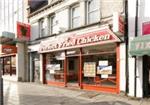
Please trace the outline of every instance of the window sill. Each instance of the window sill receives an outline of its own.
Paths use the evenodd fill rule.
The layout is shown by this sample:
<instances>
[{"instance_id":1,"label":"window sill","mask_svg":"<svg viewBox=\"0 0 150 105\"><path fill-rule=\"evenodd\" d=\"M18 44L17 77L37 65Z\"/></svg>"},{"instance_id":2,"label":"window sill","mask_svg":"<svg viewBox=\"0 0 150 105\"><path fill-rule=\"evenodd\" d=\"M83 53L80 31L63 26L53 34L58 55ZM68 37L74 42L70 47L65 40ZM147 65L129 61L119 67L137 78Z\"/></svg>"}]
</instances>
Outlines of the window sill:
<instances>
[{"instance_id":1,"label":"window sill","mask_svg":"<svg viewBox=\"0 0 150 105\"><path fill-rule=\"evenodd\" d=\"M100 24L100 20L99 22L97 22L90 24L82 26L75 28L66 30L64 33L67 32L69 32L81 29L92 26ZM29 42L31 43L35 42L39 42L40 40L45 39L51 37L58 36L56 35L62 34L60 33L58 34L53 34L41 37L35 39L35 40Z\"/></svg>"},{"instance_id":2,"label":"window sill","mask_svg":"<svg viewBox=\"0 0 150 105\"><path fill-rule=\"evenodd\" d=\"M100 21L90 24L84 25L79 27L66 30L66 32L74 31L80 29L81 29L92 26L100 24Z\"/></svg>"}]
</instances>

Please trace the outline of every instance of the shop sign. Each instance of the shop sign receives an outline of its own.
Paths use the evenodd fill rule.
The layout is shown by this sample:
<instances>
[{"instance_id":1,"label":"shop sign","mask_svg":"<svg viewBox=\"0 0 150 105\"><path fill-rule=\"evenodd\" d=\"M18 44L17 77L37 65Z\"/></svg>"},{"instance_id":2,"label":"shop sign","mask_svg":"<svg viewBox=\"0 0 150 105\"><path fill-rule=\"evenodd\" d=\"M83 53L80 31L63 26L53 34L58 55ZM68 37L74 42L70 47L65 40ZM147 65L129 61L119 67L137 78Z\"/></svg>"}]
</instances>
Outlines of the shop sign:
<instances>
[{"instance_id":1,"label":"shop sign","mask_svg":"<svg viewBox=\"0 0 150 105\"><path fill-rule=\"evenodd\" d=\"M17 53L17 49L16 46L6 45L1 45L0 53L5 54Z\"/></svg>"},{"instance_id":2,"label":"shop sign","mask_svg":"<svg viewBox=\"0 0 150 105\"><path fill-rule=\"evenodd\" d=\"M71 37L69 37L65 40L64 40L54 43L48 42L50 41L41 42L39 52L45 52L58 50L65 49L73 48L82 47L86 46L99 44L112 42L113 41L120 41L118 37L117 37L108 29L104 29L102 30L101 30L85 34L81 35L75 35Z\"/></svg>"},{"instance_id":3,"label":"shop sign","mask_svg":"<svg viewBox=\"0 0 150 105\"><path fill-rule=\"evenodd\" d=\"M119 32L123 33L124 35L124 17L120 15L119 18Z\"/></svg>"},{"instance_id":4,"label":"shop sign","mask_svg":"<svg viewBox=\"0 0 150 105\"><path fill-rule=\"evenodd\" d=\"M19 22L17 22L17 38L22 41L26 41L30 40L30 25L28 24L23 23Z\"/></svg>"},{"instance_id":5,"label":"shop sign","mask_svg":"<svg viewBox=\"0 0 150 105\"><path fill-rule=\"evenodd\" d=\"M136 44L136 50L139 50L150 49L150 42L140 42Z\"/></svg>"},{"instance_id":6,"label":"shop sign","mask_svg":"<svg viewBox=\"0 0 150 105\"><path fill-rule=\"evenodd\" d=\"M140 36L133 39L130 43L130 48L129 53L133 56L137 56L150 55L150 36L148 35L144 35L146 36Z\"/></svg>"},{"instance_id":7,"label":"shop sign","mask_svg":"<svg viewBox=\"0 0 150 105\"><path fill-rule=\"evenodd\" d=\"M150 21L148 22L144 22L142 25L142 33L143 35L147 35L150 34Z\"/></svg>"}]
</instances>

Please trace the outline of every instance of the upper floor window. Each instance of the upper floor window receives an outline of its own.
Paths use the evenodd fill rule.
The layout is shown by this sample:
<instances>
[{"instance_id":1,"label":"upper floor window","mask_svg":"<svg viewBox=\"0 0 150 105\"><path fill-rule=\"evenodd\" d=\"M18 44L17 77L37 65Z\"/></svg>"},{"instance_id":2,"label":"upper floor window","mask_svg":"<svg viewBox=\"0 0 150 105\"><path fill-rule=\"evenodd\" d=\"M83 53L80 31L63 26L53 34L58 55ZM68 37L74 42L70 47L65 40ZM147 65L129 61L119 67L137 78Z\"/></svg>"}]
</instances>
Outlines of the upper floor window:
<instances>
[{"instance_id":1,"label":"upper floor window","mask_svg":"<svg viewBox=\"0 0 150 105\"><path fill-rule=\"evenodd\" d=\"M49 32L50 34L54 34L56 30L56 27L57 23L55 15L51 15L49 18Z\"/></svg>"},{"instance_id":2,"label":"upper floor window","mask_svg":"<svg viewBox=\"0 0 150 105\"><path fill-rule=\"evenodd\" d=\"M40 33L39 37L40 37L44 36L45 32L44 25L44 19L41 19L39 22L39 32L40 30L39 35Z\"/></svg>"},{"instance_id":3,"label":"upper floor window","mask_svg":"<svg viewBox=\"0 0 150 105\"><path fill-rule=\"evenodd\" d=\"M85 20L87 20L87 24L89 24L93 23L98 22L100 18L99 15L100 14L99 11L99 4L98 0L87 0L86 4L86 8L87 12L86 10L87 17L86 15L87 19Z\"/></svg>"},{"instance_id":4,"label":"upper floor window","mask_svg":"<svg viewBox=\"0 0 150 105\"><path fill-rule=\"evenodd\" d=\"M80 14L79 5L76 5L72 6L70 10L72 11L70 11L71 15L70 18L71 16L70 22L71 20L71 28L75 28L80 26Z\"/></svg>"},{"instance_id":5,"label":"upper floor window","mask_svg":"<svg viewBox=\"0 0 150 105\"><path fill-rule=\"evenodd\" d=\"M32 13L47 5L48 5L48 0L28 0L28 4L30 7L30 13ZM19 0L19 1L20 1L21 0Z\"/></svg>"}]
</instances>

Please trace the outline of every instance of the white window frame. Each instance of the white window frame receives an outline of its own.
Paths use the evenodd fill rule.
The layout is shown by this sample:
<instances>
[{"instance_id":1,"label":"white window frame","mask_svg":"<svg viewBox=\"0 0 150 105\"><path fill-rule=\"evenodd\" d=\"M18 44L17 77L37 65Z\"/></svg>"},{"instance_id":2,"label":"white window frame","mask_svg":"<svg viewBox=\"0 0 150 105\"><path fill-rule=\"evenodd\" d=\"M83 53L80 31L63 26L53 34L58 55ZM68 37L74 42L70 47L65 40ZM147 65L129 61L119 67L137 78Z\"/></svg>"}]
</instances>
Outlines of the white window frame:
<instances>
[{"instance_id":1,"label":"white window frame","mask_svg":"<svg viewBox=\"0 0 150 105\"><path fill-rule=\"evenodd\" d=\"M54 29L57 24L55 19L56 19L56 16L55 15L51 15L49 16L48 21L49 22L48 25L50 26L48 28L49 29L49 33L51 35L54 34ZM53 21L55 21L53 22ZM54 23L54 24L53 24Z\"/></svg>"},{"instance_id":2,"label":"white window frame","mask_svg":"<svg viewBox=\"0 0 150 105\"><path fill-rule=\"evenodd\" d=\"M70 28L73 29L71 28L76 28L80 26L81 25L77 26L74 27L73 22L73 20L79 18L79 20L80 20L81 16L79 16L73 17L73 9L76 8L80 8L79 4L78 4L71 6L70 11ZM80 11L79 10L79 12L80 12ZM79 22L80 22L81 21L79 21Z\"/></svg>"},{"instance_id":3,"label":"white window frame","mask_svg":"<svg viewBox=\"0 0 150 105\"><path fill-rule=\"evenodd\" d=\"M43 37L45 34L44 21L44 19L40 19L39 22L39 37Z\"/></svg>"},{"instance_id":4,"label":"white window frame","mask_svg":"<svg viewBox=\"0 0 150 105\"><path fill-rule=\"evenodd\" d=\"M89 2L93 1L95 0L87 0L86 3L86 23L89 24L95 23L99 21L100 21L100 13L98 15L99 19L98 20L94 22L90 22L89 17L91 15L88 15L94 12L98 12L99 11L100 12L100 9L98 8L94 10L90 11L89 10ZM99 3L98 5L100 6Z\"/></svg>"}]
</instances>

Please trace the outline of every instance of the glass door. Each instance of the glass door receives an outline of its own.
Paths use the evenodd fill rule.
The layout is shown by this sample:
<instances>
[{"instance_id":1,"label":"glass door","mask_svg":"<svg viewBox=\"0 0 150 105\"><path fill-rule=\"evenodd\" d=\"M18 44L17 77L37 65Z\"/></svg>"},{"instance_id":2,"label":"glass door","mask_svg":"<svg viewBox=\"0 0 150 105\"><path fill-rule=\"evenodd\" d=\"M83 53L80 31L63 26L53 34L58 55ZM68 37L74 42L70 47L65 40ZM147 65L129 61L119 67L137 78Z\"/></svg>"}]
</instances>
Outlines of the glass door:
<instances>
[{"instance_id":1,"label":"glass door","mask_svg":"<svg viewBox=\"0 0 150 105\"><path fill-rule=\"evenodd\" d=\"M79 86L79 58L77 57L68 57L67 60L67 65L68 63L67 70L67 86Z\"/></svg>"}]
</instances>

